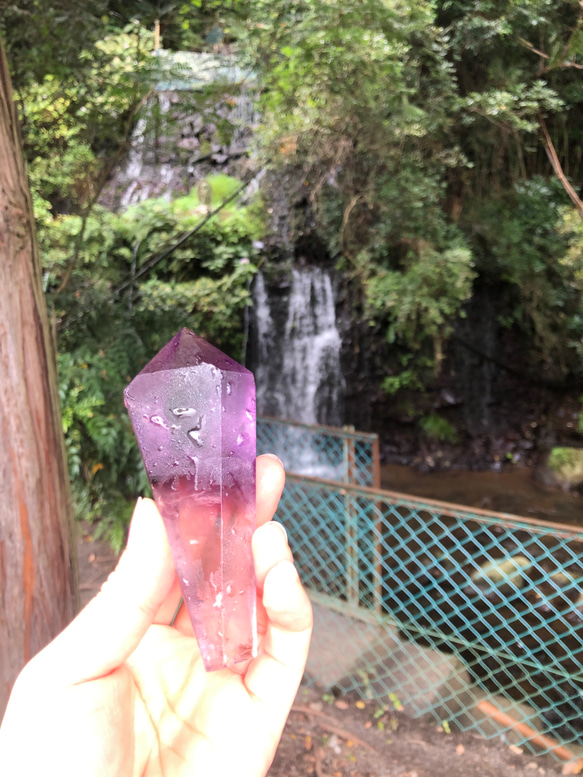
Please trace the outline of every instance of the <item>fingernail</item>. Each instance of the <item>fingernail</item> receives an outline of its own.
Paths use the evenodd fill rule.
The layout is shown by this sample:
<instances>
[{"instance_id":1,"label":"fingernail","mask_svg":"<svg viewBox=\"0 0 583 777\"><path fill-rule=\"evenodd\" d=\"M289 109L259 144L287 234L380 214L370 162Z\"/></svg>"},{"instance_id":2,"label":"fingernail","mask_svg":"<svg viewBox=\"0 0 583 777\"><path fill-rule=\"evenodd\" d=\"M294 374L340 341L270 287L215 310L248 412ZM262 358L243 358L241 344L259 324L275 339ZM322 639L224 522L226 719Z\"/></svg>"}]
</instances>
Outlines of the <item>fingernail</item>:
<instances>
[{"instance_id":1,"label":"fingernail","mask_svg":"<svg viewBox=\"0 0 583 777\"><path fill-rule=\"evenodd\" d=\"M269 521L256 529L256 533L262 533L263 531L267 531L272 532L272 528L269 527L278 527L278 529L283 535L287 544L287 533L285 527L280 523L276 521L272 520L273 521Z\"/></svg>"},{"instance_id":2,"label":"fingernail","mask_svg":"<svg viewBox=\"0 0 583 777\"><path fill-rule=\"evenodd\" d=\"M288 538L287 532L285 528L280 522L276 521L270 521L271 525L275 526L279 528L283 534L287 544Z\"/></svg>"},{"instance_id":3,"label":"fingernail","mask_svg":"<svg viewBox=\"0 0 583 777\"><path fill-rule=\"evenodd\" d=\"M276 454L272 453L264 453L266 454L261 454L261 456L257 458L270 458L277 461L281 465L283 469L284 467L282 460Z\"/></svg>"}]
</instances>

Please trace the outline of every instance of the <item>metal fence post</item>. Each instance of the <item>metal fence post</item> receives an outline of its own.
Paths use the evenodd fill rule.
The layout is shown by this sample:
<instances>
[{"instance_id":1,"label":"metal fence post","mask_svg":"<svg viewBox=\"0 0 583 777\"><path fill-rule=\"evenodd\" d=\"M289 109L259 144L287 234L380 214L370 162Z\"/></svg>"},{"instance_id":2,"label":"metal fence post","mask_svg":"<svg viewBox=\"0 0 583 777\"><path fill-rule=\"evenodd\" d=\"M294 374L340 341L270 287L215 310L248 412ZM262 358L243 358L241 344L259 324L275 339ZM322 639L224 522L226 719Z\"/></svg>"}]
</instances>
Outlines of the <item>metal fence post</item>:
<instances>
[{"instance_id":1,"label":"metal fence post","mask_svg":"<svg viewBox=\"0 0 583 777\"><path fill-rule=\"evenodd\" d=\"M371 444L372 450L373 488L377 489L381 489L381 472L380 463L379 440L377 435Z\"/></svg>"},{"instance_id":2,"label":"metal fence post","mask_svg":"<svg viewBox=\"0 0 583 777\"><path fill-rule=\"evenodd\" d=\"M346 592L348 603L354 606L358 606L359 600L359 569L358 546L358 521L353 497L347 489L344 496L345 512L345 534ZM355 458L355 442L353 437L348 434L343 439L344 459L344 479L348 486L356 483ZM344 426L343 430L349 433L354 431L354 426Z\"/></svg>"},{"instance_id":3,"label":"metal fence post","mask_svg":"<svg viewBox=\"0 0 583 777\"><path fill-rule=\"evenodd\" d=\"M381 507L381 503L375 501L373 505L374 524L373 567L373 593L374 609L377 614L382 615L383 611L383 604L382 589L383 585L382 578L382 543L383 521L383 513Z\"/></svg>"},{"instance_id":4,"label":"metal fence post","mask_svg":"<svg viewBox=\"0 0 583 777\"><path fill-rule=\"evenodd\" d=\"M344 481L349 485L359 484L356 477L355 448L355 442L353 437L346 433L343 440L344 460ZM351 425L342 426L343 432L354 433L355 431L355 427Z\"/></svg>"},{"instance_id":5,"label":"metal fence post","mask_svg":"<svg viewBox=\"0 0 583 777\"><path fill-rule=\"evenodd\" d=\"M348 603L354 607L358 607L359 601L359 560L358 537L358 522L357 513L355 505L355 498L348 490L342 489L344 497L345 513L345 553L346 575L346 594Z\"/></svg>"}]
</instances>

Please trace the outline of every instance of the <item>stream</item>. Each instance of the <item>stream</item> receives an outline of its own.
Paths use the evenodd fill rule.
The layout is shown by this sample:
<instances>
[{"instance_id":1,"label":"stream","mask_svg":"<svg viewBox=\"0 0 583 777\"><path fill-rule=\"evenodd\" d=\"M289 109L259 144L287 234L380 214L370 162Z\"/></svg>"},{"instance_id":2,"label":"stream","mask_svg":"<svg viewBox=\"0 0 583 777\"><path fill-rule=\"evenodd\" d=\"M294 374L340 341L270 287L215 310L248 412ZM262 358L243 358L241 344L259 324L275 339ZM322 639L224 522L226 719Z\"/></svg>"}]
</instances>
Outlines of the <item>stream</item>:
<instances>
[{"instance_id":1,"label":"stream","mask_svg":"<svg viewBox=\"0 0 583 777\"><path fill-rule=\"evenodd\" d=\"M544 485L535 479L530 468L517 466L503 472L483 471L448 471L423 473L406 466L388 464L381 466L381 486L385 489L462 505L503 513L508 513L555 523L560 523L583 527L583 499L575 493Z\"/></svg>"}]
</instances>

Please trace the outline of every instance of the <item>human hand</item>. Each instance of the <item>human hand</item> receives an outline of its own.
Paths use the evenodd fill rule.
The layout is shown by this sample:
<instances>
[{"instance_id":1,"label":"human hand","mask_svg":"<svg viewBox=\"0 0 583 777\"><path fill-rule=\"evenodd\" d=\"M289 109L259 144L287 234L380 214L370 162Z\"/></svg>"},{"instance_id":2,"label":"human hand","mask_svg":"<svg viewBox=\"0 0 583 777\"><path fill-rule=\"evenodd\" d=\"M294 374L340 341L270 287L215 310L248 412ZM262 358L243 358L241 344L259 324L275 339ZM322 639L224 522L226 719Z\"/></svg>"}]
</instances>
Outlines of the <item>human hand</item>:
<instances>
[{"instance_id":1,"label":"human hand","mask_svg":"<svg viewBox=\"0 0 583 777\"><path fill-rule=\"evenodd\" d=\"M310 603L298 579L284 532L278 524L271 523L284 483L284 471L276 457L264 456L257 459L257 509L258 527L253 542L258 592L259 653L255 659L208 674L204 670L188 615L182 607L173 626L168 626L180 600L180 592L162 520L153 501L140 499L135 509L126 550L105 586L69 626L27 665L15 683L0 732L0 773L14 777L51 776L60 777L233 777L258 777L267 773L303 672L310 640L312 617Z\"/></svg>"}]
</instances>

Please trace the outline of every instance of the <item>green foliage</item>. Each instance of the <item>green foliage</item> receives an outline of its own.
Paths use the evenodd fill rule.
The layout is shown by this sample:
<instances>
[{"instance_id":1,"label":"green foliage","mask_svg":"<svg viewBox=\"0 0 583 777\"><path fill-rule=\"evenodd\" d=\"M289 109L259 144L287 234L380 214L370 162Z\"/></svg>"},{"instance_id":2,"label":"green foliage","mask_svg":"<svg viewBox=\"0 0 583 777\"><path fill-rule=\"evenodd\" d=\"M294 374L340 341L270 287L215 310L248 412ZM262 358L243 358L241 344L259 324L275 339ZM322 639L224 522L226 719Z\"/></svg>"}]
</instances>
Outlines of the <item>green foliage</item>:
<instances>
[{"instance_id":1,"label":"green foliage","mask_svg":"<svg viewBox=\"0 0 583 777\"><path fill-rule=\"evenodd\" d=\"M533 351L539 354L550 373L557 377L576 369L580 359L580 341L583 336L581 298L583 276L581 270L583 259L580 242L580 216L576 222L572 210L566 207L567 198L557 182L536 177L515 185L514 190L485 202L477 216L481 225L482 249L477 259L478 266L498 273L511 288L511 298L503 322L507 326L518 326L527 334L533 345Z\"/></svg>"},{"instance_id":2,"label":"green foliage","mask_svg":"<svg viewBox=\"0 0 583 777\"><path fill-rule=\"evenodd\" d=\"M408 368L395 375L389 375L384 378L381 387L388 395L393 395L397 393L402 389L421 390L423 386L418 369Z\"/></svg>"},{"instance_id":3,"label":"green foliage","mask_svg":"<svg viewBox=\"0 0 583 777\"><path fill-rule=\"evenodd\" d=\"M458 441L458 436L454 427L445 419L437 413L430 413L420 419L419 424L424 433L429 439L444 443L454 443Z\"/></svg>"},{"instance_id":4,"label":"green foliage","mask_svg":"<svg viewBox=\"0 0 583 777\"><path fill-rule=\"evenodd\" d=\"M114 544L121 544L136 496L148 489L142 462L123 402L123 389L150 357L183 325L191 328L237 358L241 358L243 311L250 302L250 284L256 269L253 241L263 234L258 205L239 207L233 203L172 251L173 246L207 217L194 192L170 202L162 199L148 200L118 215L96 206L86 219L73 215L51 218L46 212L40 228L48 303L55 319L62 322L59 331L59 372L63 421L76 511L80 518L99 519L100 530ZM223 176L209 179L214 195L230 195L240 184L234 179ZM70 262L83 226L78 262ZM115 290L130 282L133 274L150 269L119 293ZM164 260L150 265L158 254L168 253Z\"/></svg>"},{"instance_id":5,"label":"green foliage","mask_svg":"<svg viewBox=\"0 0 583 777\"><path fill-rule=\"evenodd\" d=\"M90 348L81 347L74 353L60 354L58 360L60 396L67 453L75 511L79 517L88 520L101 519L101 529L118 551L121 547L136 495L148 491L147 480L128 416L123 405L122 393L127 381L126 369L130 366L127 347L120 340L111 342L106 352L101 349L95 353Z\"/></svg>"},{"instance_id":6,"label":"green foliage","mask_svg":"<svg viewBox=\"0 0 583 777\"><path fill-rule=\"evenodd\" d=\"M263 153L280 174L298 177L298 200L309 197L308 215L340 268L361 284L368 316L386 326L388 341L413 358L400 375L390 374L382 385L390 393L428 381L423 365L432 347L436 374L450 338L479 273L506 295L504 323L525 333L533 347L524 355L531 368L544 368L553 379L582 371L580 291L574 248L561 215L566 199L548 158L555 149L564 170L580 177L579 137L583 103L579 75L583 62L583 19L578 0L506 0L502 3L479 0L444 0L404 4L391 0L371 0L334 4L321 0L293 3L277 0L255 4L244 49L261 76L263 123L261 138ZM296 219L297 234L306 230L306 224ZM548 129L552 151L544 137L543 126Z\"/></svg>"},{"instance_id":7,"label":"green foliage","mask_svg":"<svg viewBox=\"0 0 583 777\"><path fill-rule=\"evenodd\" d=\"M475 276L470 252L465 247L456 247L439 253L430 246L422 245L416 254L412 254L402 270L381 270L366 282L366 291L368 303L375 312L388 313L391 322L387 331L388 342L394 342L399 338L403 340L412 348L419 348L423 338L428 337L443 339L451 333L453 320L460 314L461 305L471 296L472 282Z\"/></svg>"}]
</instances>

